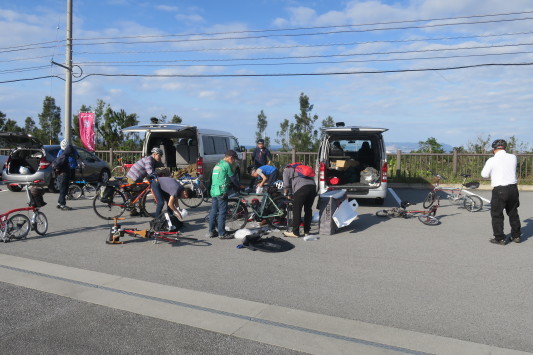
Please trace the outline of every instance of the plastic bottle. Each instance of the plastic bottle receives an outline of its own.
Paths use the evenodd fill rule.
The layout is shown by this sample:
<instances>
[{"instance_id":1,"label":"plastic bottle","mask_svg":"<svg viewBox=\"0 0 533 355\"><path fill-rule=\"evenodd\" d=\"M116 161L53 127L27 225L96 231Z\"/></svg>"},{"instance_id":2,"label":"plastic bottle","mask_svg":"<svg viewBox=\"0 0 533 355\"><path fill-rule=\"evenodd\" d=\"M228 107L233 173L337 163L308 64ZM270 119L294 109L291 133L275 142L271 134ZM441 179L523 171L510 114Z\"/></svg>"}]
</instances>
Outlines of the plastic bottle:
<instances>
[{"instance_id":1,"label":"plastic bottle","mask_svg":"<svg viewBox=\"0 0 533 355\"><path fill-rule=\"evenodd\" d=\"M304 241L315 241L319 239L320 238L316 235L308 235L308 236L303 237Z\"/></svg>"}]
</instances>

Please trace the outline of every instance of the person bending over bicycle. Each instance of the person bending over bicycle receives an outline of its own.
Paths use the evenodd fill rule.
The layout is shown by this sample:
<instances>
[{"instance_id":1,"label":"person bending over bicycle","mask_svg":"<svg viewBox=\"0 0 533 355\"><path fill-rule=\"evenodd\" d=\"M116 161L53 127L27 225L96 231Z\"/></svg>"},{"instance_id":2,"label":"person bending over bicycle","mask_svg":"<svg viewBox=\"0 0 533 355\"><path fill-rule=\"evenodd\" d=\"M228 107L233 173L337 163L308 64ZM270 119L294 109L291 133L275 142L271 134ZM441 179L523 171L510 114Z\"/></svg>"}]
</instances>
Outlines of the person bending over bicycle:
<instances>
[{"instance_id":1,"label":"person bending over bicycle","mask_svg":"<svg viewBox=\"0 0 533 355\"><path fill-rule=\"evenodd\" d=\"M278 175L278 171L276 167L271 165L264 165L256 169L252 170L251 174L253 178L261 179L257 186L262 187L266 185L268 187L273 186L277 179Z\"/></svg>"},{"instance_id":2,"label":"person bending over bicycle","mask_svg":"<svg viewBox=\"0 0 533 355\"><path fill-rule=\"evenodd\" d=\"M150 179L151 188L158 202L159 201L164 201L163 194L158 182L154 177L157 177L156 172L156 165L161 162L163 152L160 148L154 147L151 151L151 155L142 158L132 165L126 176L129 184L138 183L142 182L146 178ZM136 216L140 214L135 208L130 214L132 216ZM162 206L160 210L158 203L159 214L161 212Z\"/></svg>"},{"instance_id":3,"label":"person bending over bicycle","mask_svg":"<svg viewBox=\"0 0 533 355\"><path fill-rule=\"evenodd\" d=\"M296 238L300 237L300 226L302 214L302 207L304 211L304 227L303 225L304 236L309 235L311 227L312 215L312 206L317 193L316 194L317 189L313 178L299 175L293 167L287 165L283 171L283 183L285 195L288 195L291 190L292 194L293 205L292 209L293 215L293 220L292 231L283 232L283 236Z\"/></svg>"},{"instance_id":4,"label":"person bending over bicycle","mask_svg":"<svg viewBox=\"0 0 533 355\"><path fill-rule=\"evenodd\" d=\"M175 179L168 177L157 177L158 182L163 194L164 200L158 198L156 212L156 217L160 215L166 201L167 204L167 210L170 214L172 210L172 212L182 220L182 216L179 210L179 198L189 198L189 191Z\"/></svg>"}]
</instances>

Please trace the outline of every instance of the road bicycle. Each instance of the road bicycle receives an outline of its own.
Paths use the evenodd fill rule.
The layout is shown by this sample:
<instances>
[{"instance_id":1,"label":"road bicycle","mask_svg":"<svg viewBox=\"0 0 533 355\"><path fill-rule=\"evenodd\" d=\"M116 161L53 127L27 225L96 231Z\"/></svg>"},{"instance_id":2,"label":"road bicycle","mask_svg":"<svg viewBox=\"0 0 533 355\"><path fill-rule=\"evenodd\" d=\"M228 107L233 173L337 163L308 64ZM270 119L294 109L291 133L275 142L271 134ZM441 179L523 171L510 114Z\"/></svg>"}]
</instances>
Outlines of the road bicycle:
<instances>
[{"instance_id":1,"label":"road bicycle","mask_svg":"<svg viewBox=\"0 0 533 355\"><path fill-rule=\"evenodd\" d=\"M39 210L43 205L38 203L32 193L30 192L29 185L25 185L25 189L28 201L28 207L18 208L11 210L0 215L0 240L6 243L13 239L25 239L32 229L39 235L45 235L48 229L48 221L46 215ZM19 212L31 213L31 218L24 214ZM33 182L36 184L39 182Z\"/></svg>"},{"instance_id":2,"label":"road bicycle","mask_svg":"<svg viewBox=\"0 0 533 355\"><path fill-rule=\"evenodd\" d=\"M445 180L445 177L434 173L435 179L433 190L428 193L423 203L423 207L427 208L431 207L435 200L437 191L443 191L447 192L447 198L454 204L458 204L463 203L464 208L470 212L476 212L481 210L483 206L483 201L479 196L472 194L466 195L464 188L474 189L479 187L479 182L472 182L466 183L467 178L472 176L469 174L461 174L463 181L460 188L454 187L444 187L440 186L440 180Z\"/></svg>"},{"instance_id":3,"label":"road bicycle","mask_svg":"<svg viewBox=\"0 0 533 355\"><path fill-rule=\"evenodd\" d=\"M226 221L226 230L230 233L242 228L250 221L255 220L261 221L265 220L270 226L282 229L286 229L292 226L292 213L288 217L289 206L289 202L287 198L281 194L274 196L269 193L262 193L258 194L252 193L238 192L236 198L229 197ZM250 202L246 200L245 196L258 196L262 199L255 198ZM250 208L252 214L248 213Z\"/></svg>"},{"instance_id":4,"label":"road bicycle","mask_svg":"<svg viewBox=\"0 0 533 355\"><path fill-rule=\"evenodd\" d=\"M201 180L197 177L193 177L188 173L177 179L178 182L184 187L189 190L189 198L179 198L180 202L181 202L186 206L192 208L198 207L202 202L206 200L207 190L205 186Z\"/></svg>"},{"instance_id":5,"label":"road bicycle","mask_svg":"<svg viewBox=\"0 0 533 355\"><path fill-rule=\"evenodd\" d=\"M401 202L400 206L395 208L380 210L376 212L376 216L380 217L399 218L406 218L417 217L419 221L426 225L430 225L431 226L440 224L440 220L436 217L436 213L438 209L439 205L439 198L437 197L434 202L433 206L428 210L407 210L407 207L414 205L408 201Z\"/></svg>"},{"instance_id":6,"label":"road bicycle","mask_svg":"<svg viewBox=\"0 0 533 355\"><path fill-rule=\"evenodd\" d=\"M131 229L124 227L118 224L118 220L124 219L116 217L114 220L114 225L110 229L109 236L107 240L106 239L106 244L124 244L124 242L119 240L126 235L143 238L153 239L153 243L157 244L159 240L169 242L177 242L181 240L198 241L198 239L196 238L182 236L179 231L167 231L143 230L139 230L135 228Z\"/></svg>"},{"instance_id":7,"label":"road bicycle","mask_svg":"<svg viewBox=\"0 0 533 355\"><path fill-rule=\"evenodd\" d=\"M119 164L119 165L114 167L111 172L111 176L118 177L125 177L127 173L133 164L128 163L124 163L122 157L118 157L117 160Z\"/></svg>"},{"instance_id":8,"label":"road bicycle","mask_svg":"<svg viewBox=\"0 0 533 355\"><path fill-rule=\"evenodd\" d=\"M140 216L155 217L157 202L155 195L153 193L149 182L133 183L134 184L123 183L122 178L119 178L114 181L110 181L104 185L98 187L96 196L93 200L93 208L96 214L101 218L107 220L112 220L121 216L126 211L133 211L137 203L139 204Z\"/></svg>"}]
</instances>

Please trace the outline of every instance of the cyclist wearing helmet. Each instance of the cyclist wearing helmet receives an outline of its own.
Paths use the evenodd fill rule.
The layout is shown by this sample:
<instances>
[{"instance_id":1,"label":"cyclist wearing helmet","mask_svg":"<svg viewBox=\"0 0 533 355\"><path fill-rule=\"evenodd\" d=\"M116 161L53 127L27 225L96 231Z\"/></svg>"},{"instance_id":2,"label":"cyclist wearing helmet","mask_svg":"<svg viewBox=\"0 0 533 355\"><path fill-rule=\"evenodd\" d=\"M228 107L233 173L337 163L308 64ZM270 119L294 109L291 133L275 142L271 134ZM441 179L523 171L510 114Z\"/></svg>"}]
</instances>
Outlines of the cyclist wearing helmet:
<instances>
[{"instance_id":1,"label":"cyclist wearing helmet","mask_svg":"<svg viewBox=\"0 0 533 355\"><path fill-rule=\"evenodd\" d=\"M72 208L66 205L66 198L68 191L68 186L75 176L75 170L78 165L77 160L79 159L79 155L77 151L73 146L69 144L67 140L62 140L60 144L60 149L53 165L55 169L56 178L60 184L60 188L57 208L63 210L72 210Z\"/></svg>"},{"instance_id":2,"label":"cyclist wearing helmet","mask_svg":"<svg viewBox=\"0 0 533 355\"><path fill-rule=\"evenodd\" d=\"M507 142L502 139L497 139L492 144L492 148L494 156L488 159L483 168L481 174L482 178L491 178L491 186L493 187L491 201L491 212L492 226L494 238L490 239L491 243L502 245L507 245L510 241L504 233L504 208L509 218L509 223L511 227L511 239L515 242L519 243L523 241L521 235L521 225L518 213L519 201L519 196L516 173L517 165L517 157L506 152L507 146Z\"/></svg>"},{"instance_id":3,"label":"cyclist wearing helmet","mask_svg":"<svg viewBox=\"0 0 533 355\"><path fill-rule=\"evenodd\" d=\"M130 184L142 182L145 178L156 177L156 167L157 163L161 162L163 152L159 147L154 147L151 151L151 155L142 158L132 165L132 166L126 175ZM152 190L158 202L159 201L165 201L163 196L162 191L156 178L155 178L150 181ZM134 209L130 214L132 216L138 215L138 211ZM162 206L158 208L161 213Z\"/></svg>"},{"instance_id":4,"label":"cyclist wearing helmet","mask_svg":"<svg viewBox=\"0 0 533 355\"><path fill-rule=\"evenodd\" d=\"M265 141L262 139L258 139L257 142L257 146L252 153L252 163L254 167L256 169L262 166L270 164L272 159L272 155L268 148L267 149L264 145Z\"/></svg>"}]
</instances>

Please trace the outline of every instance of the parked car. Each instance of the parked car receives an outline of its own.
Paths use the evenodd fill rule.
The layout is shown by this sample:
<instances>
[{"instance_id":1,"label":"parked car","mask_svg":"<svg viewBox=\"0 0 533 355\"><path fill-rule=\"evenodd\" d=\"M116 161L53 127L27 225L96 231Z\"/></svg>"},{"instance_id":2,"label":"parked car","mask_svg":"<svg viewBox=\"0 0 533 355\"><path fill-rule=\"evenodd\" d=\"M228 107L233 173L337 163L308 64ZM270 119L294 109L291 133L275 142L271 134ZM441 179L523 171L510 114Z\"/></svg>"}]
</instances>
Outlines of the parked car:
<instances>
[{"instance_id":1,"label":"parked car","mask_svg":"<svg viewBox=\"0 0 533 355\"><path fill-rule=\"evenodd\" d=\"M122 129L124 132L133 133L145 133L144 143L142 153L143 156L149 155L152 148L157 147L163 149L162 165L168 168L172 171L188 167L192 165L196 164L196 172L202 179L208 187L210 186L211 174L214 167L219 161L223 159L226 151L231 149L237 152L244 152L244 147L240 146L234 135L228 132L209 129L202 129L195 126L191 126L180 124L147 124L143 125L133 126ZM235 174L240 174L238 166Z\"/></svg>"},{"instance_id":2,"label":"parked car","mask_svg":"<svg viewBox=\"0 0 533 355\"><path fill-rule=\"evenodd\" d=\"M337 127L326 128L318 153L318 157L316 166L318 179L317 184L319 195L329 190L345 189L349 198L366 199L373 199L376 204L382 204L387 194L387 159L383 133L389 129L368 127L346 126L339 122Z\"/></svg>"},{"instance_id":3,"label":"parked car","mask_svg":"<svg viewBox=\"0 0 533 355\"><path fill-rule=\"evenodd\" d=\"M55 178L51 164L56 157L60 149L60 145L43 145L36 139L30 135L25 134L5 133L0 133L0 146L14 148L10 153L2 169L2 179L10 191L19 191L22 189L21 184L38 180L43 181L42 185L46 187L52 192L56 192L60 189ZM92 153L80 147L76 148L85 167L76 169L76 178L83 178L89 182L94 182L107 181L110 176L110 170L108 164Z\"/></svg>"}]
</instances>

